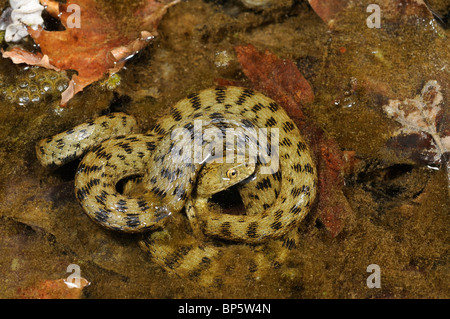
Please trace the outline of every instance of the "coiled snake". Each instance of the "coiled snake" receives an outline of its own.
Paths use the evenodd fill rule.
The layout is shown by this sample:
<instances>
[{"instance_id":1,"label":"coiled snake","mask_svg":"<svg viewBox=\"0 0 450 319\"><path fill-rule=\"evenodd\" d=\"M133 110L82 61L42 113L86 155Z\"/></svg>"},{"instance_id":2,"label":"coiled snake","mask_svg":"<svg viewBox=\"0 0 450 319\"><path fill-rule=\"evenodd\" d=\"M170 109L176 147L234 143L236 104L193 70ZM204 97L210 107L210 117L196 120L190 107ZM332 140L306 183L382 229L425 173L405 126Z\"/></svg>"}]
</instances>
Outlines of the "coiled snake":
<instances>
[{"instance_id":1,"label":"coiled snake","mask_svg":"<svg viewBox=\"0 0 450 319\"><path fill-rule=\"evenodd\" d=\"M145 235L140 244L162 266L182 276L196 276L204 270L214 268L213 260L220 259L224 248L204 239L211 237L240 242L258 244L270 239L281 238L297 227L308 211L316 196L316 172L308 147L295 124L278 104L264 95L248 89L235 87L217 87L189 95L171 108L169 115L160 119L147 134L135 134L136 122L134 118L123 113L115 113L97 118L39 142L36 147L37 156L42 165L49 167L62 165L87 152L79 165L75 179L75 195L88 216L101 225L109 229L135 233L147 230L157 230ZM246 214L227 214L211 203L211 196L236 184L246 210ZM140 176L139 182L130 182L123 192L117 191L117 182L131 176ZM186 227L186 234L179 238L172 234L180 227ZM180 213L185 208L187 218Z\"/></svg>"}]
</instances>

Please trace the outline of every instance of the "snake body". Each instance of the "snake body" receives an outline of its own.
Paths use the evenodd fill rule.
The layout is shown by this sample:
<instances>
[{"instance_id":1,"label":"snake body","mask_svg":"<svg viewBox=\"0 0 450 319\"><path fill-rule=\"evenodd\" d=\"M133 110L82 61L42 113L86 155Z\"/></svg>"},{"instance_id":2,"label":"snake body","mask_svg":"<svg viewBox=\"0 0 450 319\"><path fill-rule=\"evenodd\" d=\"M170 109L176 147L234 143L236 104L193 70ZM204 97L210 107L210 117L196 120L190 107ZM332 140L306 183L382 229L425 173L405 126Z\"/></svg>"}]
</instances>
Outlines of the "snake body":
<instances>
[{"instance_id":1,"label":"snake body","mask_svg":"<svg viewBox=\"0 0 450 319\"><path fill-rule=\"evenodd\" d=\"M36 150L38 158L44 166L58 166L88 151L79 166L75 180L76 197L85 211L92 219L106 228L128 232L140 232L151 229L165 228L145 237L141 244L163 267L179 273L192 273L204 269L212 269L211 260L219 259L221 249L199 242L198 235L248 243L259 243L284 236L297 226L307 213L316 195L316 172L308 147L295 124L278 104L266 96L249 89L234 87L217 87L192 94L172 107L169 115L161 118L147 134L134 134L134 119L122 113L108 115L83 124L38 143ZM271 155L270 160L249 152L246 160L257 164L244 166L224 164L227 172L232 171L240 174L230 183L215 182L208 186L221 166L211 163L211 158L220 159L217 155L217 145L230 149L229 141L223 137L231 129L242 129L236 136L236 149L249 144L257 145L257 150ZM210 207L209 202L211 194L246 180L246 184L238 185L247 211L245 215L226 214ZM116 185L119 181L130 176L141 176L142 183L141 192L130 194L117 192ZM174 239L165 229L187 226L194 230L180 240ZM257 140L253 133L261 127L270 131L266 140ZM188 222L178 213L185 207L189 218ZM193 144L194 152L185 152ZM196 145L201 152L199 157L195 149ZM196 124L199 120L202 124L199 129ZM248 182L250 174L254 179ZM236 151L233 158L240 154Z\"/></svg>"}]
</instances>

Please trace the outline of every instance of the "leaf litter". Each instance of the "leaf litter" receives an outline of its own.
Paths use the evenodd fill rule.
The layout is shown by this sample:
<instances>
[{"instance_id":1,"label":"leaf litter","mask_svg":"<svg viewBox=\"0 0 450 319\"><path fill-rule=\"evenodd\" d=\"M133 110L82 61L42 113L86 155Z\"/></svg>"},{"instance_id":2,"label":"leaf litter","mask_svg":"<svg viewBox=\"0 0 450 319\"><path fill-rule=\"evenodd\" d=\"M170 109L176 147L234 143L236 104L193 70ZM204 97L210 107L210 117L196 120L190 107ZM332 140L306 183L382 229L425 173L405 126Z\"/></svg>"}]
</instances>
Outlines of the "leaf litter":
<instances>
[{"instance_id":1,"label":"leaf litter","mask_svg":"<svg viewBox=\"0 0 450 319\"><path fill-rule=\"evenodd\" d=\"M446 168L448 181L449 193L450 193L450 160L449 156L450 148L450 138L449 131L445 132L445 125L439 125L442 118L444 101L439 83L435 80L430 80L423 87L421 94L412 99L398 100L390 100L388 104L383 105L383 111L401 125L401 128L397 130L393 139L400 140L408 140L407 137L411 135L417 135L425 139L429 137L430 143L419 145L418 144L412 145L430 165L435 164L441 165ZM391 142L390 145L398 145Z\"/></svg>"},{"instance_id":2,"label":"leaf litter","mask_svg":"<svg viewBox=\"0 0 450 319\"><path fill-rule=\"evenodd\" d=\"M73 75L68 87L62 94L61 105L65 106L72 97L89 85L101 79L107 74L113 74L122 69L126 61L149 43L157 34L157 25L169 7L179 2L179 0L146 0L143 6L135 11L131 20L133 23L140 22L141 31L135 31L131 32L117 22L110 19L106 19L100 14L101 10L94 0L69 0L64 4L51 0L41 0L48 13L60 21L65 28L65 31L48 31L40 27L34 30L28 26L28 32L38 46L41 52L32 53L21 47L17 46L8 51L3 51L3 58L9 58L15 63L25 63L59 71L64 70L74 70L78 73ZM73 8L79 8L79 24L74 23Z\"/></svg>"}]
</instances>

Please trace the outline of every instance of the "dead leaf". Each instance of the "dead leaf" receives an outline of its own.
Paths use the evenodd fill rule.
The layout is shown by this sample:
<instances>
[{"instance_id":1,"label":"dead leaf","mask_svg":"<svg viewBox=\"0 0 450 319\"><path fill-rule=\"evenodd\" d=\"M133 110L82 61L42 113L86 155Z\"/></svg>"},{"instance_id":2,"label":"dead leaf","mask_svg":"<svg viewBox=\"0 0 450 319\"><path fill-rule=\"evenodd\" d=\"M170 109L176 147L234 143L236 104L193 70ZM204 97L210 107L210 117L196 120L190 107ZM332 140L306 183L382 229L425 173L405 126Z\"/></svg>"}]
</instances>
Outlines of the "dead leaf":
<instances>
[{"instance_id":1,"label":"dead leaf","mask_svg":"<svg viewBox=\"0 0 450 319\"><path fill-rule=\"evenodd\" d=\"M399 151L410 150L410 156L414 158L418 158L431 165L442 165L446 168L448 177L449 192L450 194L450 173L449 164L450 142L450 134L442 106L444 102L439 83L435 80L430 80L423 87L421 94L412 99L398 100L389 100L389 103L383 106L383 110L392 118L402 126L395 134L392 140L389 141L388 146L395 151Z\"/></svg>"},{"instance_id":2,"label":"dead leaf","mask_svg":"<svg viewBox=\"0 0 450 319\"><path fill-rule=\"evenodd\" d=\"M344 227L345 219L353 213L351 208L342 191L344 184L344 170L346 166L344 155L336 141L329 136L304 115L301 107L312 103L314 99L313 89L292 61L279 58L267 50L261 53L252 45L236 47L237 56L244 73L250 80L254 89L260 91L276 101L286 110L288 114L296 123L303 135L308 141L315 158L319 178L318 207L318 217L332 237L337 236ZM227 83L223 79L220 83Z\"/></svg>"},{"instance_id":3,"label":"dead leaf","mask_svg":"<svg viewBox=\"0 0 450 319\"><path fill-rule=\"evenodd\" d=\"M75 284L69 282L64 279L50 280L46 280L38 283L34 286L23 289L20 288L18 291L18 298L21 299L80 299L83 288L91 284L85 278L79 277L79 283Z\"/></svg>"},{"instance_id":4,"label":"dead leaf","mask_svg":"<svg viewBox=\"0 0 450 319\"><path fill-rule=\"evenodd\" d=\"M330 23L335 16L340 12L347 7L349 0L330 0L326 1L320 0L308 0L309 4L321 19L326 23Z\"/></svg>"},{"instance_id":5,"label":"dead leaf","mask_svg":"<svg viewBox=\"0 0 450 319\"><path fill-rule=\"evenodd\" d=\"M100 10L96 1L92 0L69 0L64 4L50 0L41 0L40 2L47 7L47 11L61 22L66 29L62 31L46 31L40 27L36 30L28 28L29 33L33 39L40 47L42 53L34 54L17 47L7 52L3 52L3 57L11 58L14 63L26 63L30 65L36 65L57 70L75 70L78 74L73 76L66 91L62 95L61 105L66 105L71 98L85 87L109 74L115 73L123 67L125 60L143 48L157 35L156 28L158 23L169 7L179 2L179 0L146 0L144 6L139 9L131 19L139 19L142 29L135 32L124 32L125 28L114 21L103 17L99 14ZM73 12L67 8L72 5L80 7L80 27L68 27L68 20Z\"/></svg>"},{"instance_id":6,"label":"dead leaf","mask_svg":"<svg viewBox=\"0 0 450 319\"><path fill-rule=\"evenodd\" d=\"M303 112L299 107L313 102L314 98L314 93L312 88L308 82L299 71L293 62L289 60L284 60L279 58L268 50L264 52L259 52L252 44L245 46L239 46L235 47L238 59L242 67L245 74L250 80L256 90L263 92L284 106L292 115L300 118L304 118Z\"/></svg>"}]
</instances>

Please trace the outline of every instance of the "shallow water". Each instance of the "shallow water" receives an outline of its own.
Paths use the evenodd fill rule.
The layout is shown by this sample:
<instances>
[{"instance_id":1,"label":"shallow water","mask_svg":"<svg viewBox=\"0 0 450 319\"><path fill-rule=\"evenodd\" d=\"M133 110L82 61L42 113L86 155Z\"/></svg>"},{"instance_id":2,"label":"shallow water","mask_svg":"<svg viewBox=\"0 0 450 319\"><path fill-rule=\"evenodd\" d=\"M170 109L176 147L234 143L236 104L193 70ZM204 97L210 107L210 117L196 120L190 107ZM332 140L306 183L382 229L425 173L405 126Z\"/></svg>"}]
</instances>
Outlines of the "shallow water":
<instances>
[{"instance_id":1,"label":"shallow water","mask_svg":"<svg viewBox=\"0 0 450 319\"><path fill-rule=\"evenodd\" d=\"M84 298L449 298L448 232L450 203L446 171L437 167L432 168L394 154L385 144L399 126L383 113L382 106L389 99L414 98L429 79L440 82L446 108L450 92L448 37L450 33L431 20L399 21L385 29L370 29L365 26L367 1L362 1L336 19L332 32L307 4L276 1L272 8L261 11L247 10L236 2L190 0L174 6L164 17L158 29L159 36L149 46L128 62L120 72L121 84L113 90L107 90L95 83L75 96L67 108L59 109L58 98L48 98L44 103L22 106L0 99L0 298L18 298L26 287L38 287L43 281L67 278L67 266L74 263L80 266L82 276L92 283L81 293ZM260 50L268 49L282 58L293 60L315 90L315 101L304 110L308 117L335 139L343 150L354 151L364 165L357 166L345 176L346 185L343 191L354 213L346 219L344 229L333 239L312 211L300 226L301 241L288 258L289 270L274 270L272 274L255 282L235 275L221 288L205 288L165 272L140 250L133 236L110 232L96 225L82 212L73 193L73 179L77 163L52 171L42 168L36 160L33 147L38 140L66 129L104 111L123 111L136 116L143 131L149 128L156 118L165 114L168 107L191 92L213 86L215 78L225 78L248 83L234 55L233 46L250 43ZM10 85L25 70L5 59L0 59L0 73ZM367 288L366 279L370 274L366 270L371 263L379 265L381 272L381 288ZM238 265L246 260L245 248L235 247L229 252ZM106 8L104 12L129 12L125 1L122 7ZM445 8L444 1L429 2L436 8Z\"/></svg>"}]
</instances>

